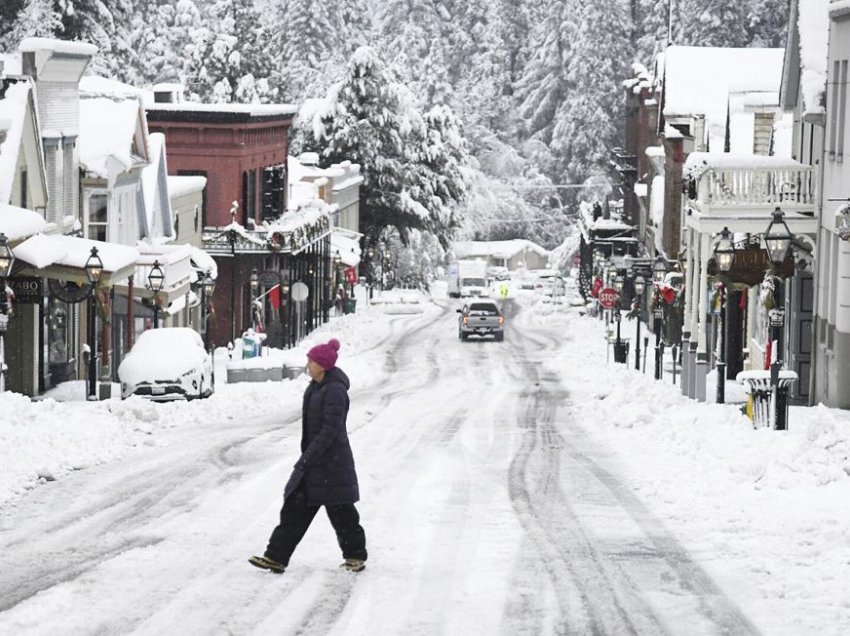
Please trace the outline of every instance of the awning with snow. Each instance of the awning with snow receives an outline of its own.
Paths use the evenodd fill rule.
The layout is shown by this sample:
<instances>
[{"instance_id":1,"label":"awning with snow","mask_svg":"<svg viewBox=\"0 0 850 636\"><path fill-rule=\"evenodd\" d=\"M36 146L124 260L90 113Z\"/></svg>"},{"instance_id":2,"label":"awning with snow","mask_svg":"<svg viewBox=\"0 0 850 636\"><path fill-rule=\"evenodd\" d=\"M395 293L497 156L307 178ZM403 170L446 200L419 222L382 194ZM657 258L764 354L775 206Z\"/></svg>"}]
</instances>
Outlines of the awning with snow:
<instances>
[{"instance_id":1,"label":"awning with snow","mask_svg":"<svg viewBox=\"0 0 850 636\"><path fill-rule=\"evenodd\" d=\"M361 251L359 243L359 233L340 228L335 228L331 233L330 240L332 258L338 252L342 263L349 267L355 267L361 262Z\"/></svg>"},{"instance_id":2,"label":"awning with snow","mask_svg":"<svg viewBox=\"0 0 850 636\"><path fill-rule=\"evenodd\" d=\"M158 300L161 305L165 306L184 297L190 290L190 284L196 280L195 271L191 263L192 250L189 245L164 245L142 244L138 246L139 255L135 265L133 288L133 295L138 298L153 298L153 292L149 288L148 278L154 265L158 264L163 273L164 277L161 290L158 294ZM116 291L128 293L129 289L125 284L117 287Z\"/></svg>"},{"instance_id":3,"label":"awning with snow","mask_svg":"<svg viewBox=\"0 0 850 636\"><path fill-rule=\"evenodd\" d=\"M72 236L37 234L11 249L15 257L24 266L16 275L32 276L71 281L80 284L88 284L88 278L85 266L92 252L92 247L96 247L98 255L103 263L103 270L100 281L100 286L111 286L128 278L134 271L139 252L133 247Z\"/></svg>"},{"instance_id":4,"label":"awning with snow","mask_svg":"<svg viewBox=\"0 0 850 636\"><path fill-rule=\"evenodd\" d=\"M42 231L46 225L45 219L39 214L31 210L8 204L0 204L0 233L4 234L9 242L14 242L32 236Z\"/></svg>"}]
</instances>

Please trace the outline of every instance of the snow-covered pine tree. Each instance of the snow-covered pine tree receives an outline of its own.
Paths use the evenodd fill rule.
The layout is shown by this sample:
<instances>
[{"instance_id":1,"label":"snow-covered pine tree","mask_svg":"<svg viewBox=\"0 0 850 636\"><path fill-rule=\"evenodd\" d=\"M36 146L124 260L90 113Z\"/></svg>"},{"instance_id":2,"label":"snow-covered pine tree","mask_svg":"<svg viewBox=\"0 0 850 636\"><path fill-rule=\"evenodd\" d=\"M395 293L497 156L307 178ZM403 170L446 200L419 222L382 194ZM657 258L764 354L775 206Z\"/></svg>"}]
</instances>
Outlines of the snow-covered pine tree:
<instances>
[{"instance_id":1,"label":"snow-covered pine tree","mask_svg":"<svg viewBox=\"0 0 850 636\"><path fill-rule=\"evenodd\" d=\"M380 14L380 29L385 51L400 63L397 67L406 83L417 96L422 104L429 105L450 102L452 90L452 79L451 75L453 59L452 42L457 40L452 22L454 16L450 13L451 3L446 3L441 0L388 0Z\"/></svg>"},{"instance_id":2,"label":"snow-covered pine tree","mask_svg":"<svg viewBox=\"0 0 850 636\"><path fill-rule=\"evenodd\" d=\"M302 126L309 127L304 148L320 152L323 164L349 160L362 165L364 181L361 191L361 227L368 243L373 244L387 228L394 228L404 240L412 228L429 230L442 241L447 240L455 222L454 211L465 191L465 144L457 121L447 109L423 116L416 106L412 93L402 84L371 47L360 47L348 63L343 79L331 87L322 104Z\"/></svg>"},{"instance_id":3,"label":"snow-covered pine tree","mask_svg":"<svg viewBox=\"0 0 850 636\"><path fill-rule=\"evenodd\" d=\"M533 53L515 85L515 94L519 107L518 113L522 120L518 135L519 139L536 138L548 144L551 140L556 112L566 97L570 87L567 77L567 68L571 55L572 44L576 37L576 17L578 9L576 0L550 0L548 14L531 35Z\"/></svg>"},{"instance_id":4,"label":"snow-covered pine tree","mask_svg":"<svg viewBox=\"0 0 850 636\"><path fill-rule=\"evenodd\" d=\"M375 27L370 8L365 0L338 0L337 5L340 9L343 31L338 44L342 47L340 51L345 59L349 59L351 55L356 49L373 41L375 37L374 31Z\"/></svg>"},{"instance_id":5,"label":"snow-covered pine tree","mask_svg":"<svg viewBox=\"0 0 850 636\"><path fill-rule=\"evenodd\" d=\"M283 101L300 102L309 97L317 97L324 94L331 82L333 67L343 65L345 58L342 52L345 48L347 35L342 10L351 11L351 4L342 5L334 0L283 0L279 5L272 24L271 33L274 48L273 63L277 73L276 83Z\"/></svg>"},{"instance_id":6,"label":"snow-covered pine tree","mask_svg":"<svg viewBox=\"0 0 850 636\"><path fill-rule=\"evenodd\" d=\"M566 183L583 183L590 175L605 174L608 170L608 150L617 145L622 136L622 95L621 80L625 76L631 52L627 35L631 26L628 3L624 0L610 0L604 4L586 4L578 11L579 26L575 31L567 70L570 89L556 111L552 138L550 146L559 158L560 173Z\"/></svg>"},{"instance_id":7,"label":"snow-covered pine tree","mask_svg":"<svg viewBox=\"0 0 850 636\"><path fill-rule=\"evenodd\" d=\"M748 45L758 47L784 47L787 35L790 4L789 0L748 0L746 4L747 8L747 19L746 23L748 36Z\"/></svg>"},{"instance_id":8,"label":"snow-covered pine tree","mask_svg":"<svg viewBox=\"0 0 850 636\"><path fill-rule=\"evenodd\" d=\"M679 0L673 23L674 43L680 45L722 47L745 47L751 39L747 31L747 5L739 0Z\"/></svg>"},{"instance_id":9,"label":"snow-covered pine tree","mask_svg":"<svg viewBox=\"0 0 850 636\"><path fill-rule=\"evenodd\" d=\"M190 64L186 71L188 85L192 94L203 101L253 103L267 100L272 96L267 77L269 70L265 55L268 48L259 13L251 0L216 0L207 9L205 28L193 32L194 39L188 51Z\"/></svg>"},{"instance_id":10,"label":"snow-covered pine tree","mask_svg":"<svg viewBox=\"0 0 850 636\"><path fill-rule=\"evenodd\" d=\"M634 59L650 68L657 54L666 47L668 41L670 0L631 0L632 4L636 3L635 24L635 46Z\"/></svg>"},{"instance_id":11,"label":"snow-covered pine tree","mask_svg":"<svg viewBox=\"0 0 850 636\"><path fill-rule=\"evenodd\" d=\"M99 50L88 70L101 75L123 79L127 69L134 64L135 55L130 46L131 36L129 31L133 13L131 0L55 0L55 6L60 10L61 28L57 36L65 40L78 40L95 44Z\"/></svg>"},{"instance_id":12,"label":"snow-covered pine tree","mask_svg":"<svg viewBox=\"0 0 850 636\"><path fill-rule=\"evenodd\" d=\"M60 15L55 8L53 0L25 0L19 12L14 19L10 20L11 28L5 33L0 41L0 50L15 50L25 37L42 37L53 38L61 31L62 25Z\"/></svg>"}]
</instances>

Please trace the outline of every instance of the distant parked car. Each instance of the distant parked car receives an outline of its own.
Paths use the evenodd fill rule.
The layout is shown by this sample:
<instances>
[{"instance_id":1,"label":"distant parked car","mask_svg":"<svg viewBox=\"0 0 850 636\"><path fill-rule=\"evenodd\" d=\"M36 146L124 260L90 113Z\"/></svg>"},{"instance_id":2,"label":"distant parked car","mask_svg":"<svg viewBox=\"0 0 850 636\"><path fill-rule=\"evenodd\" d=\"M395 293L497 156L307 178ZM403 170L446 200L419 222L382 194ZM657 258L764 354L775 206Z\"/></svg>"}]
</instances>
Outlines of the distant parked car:
<instances>
[{"instance_id":1,"label":"distant parked car","mask_svg":"<svg viewBox=\"0 0 850 636\"><path fill-rule=\"evenodd\" d=\"M138 395L153 400L191 399L208 397L214 392L214 374L212 357L205 349L201 336L194 329L180 327L149 329L141 334L118 368L118 375L121 386L122 398Z\"/></svg>"},{"instance_id":2,"label":"distant parked car","mask_svg":"<svg viewBox=\"0 0 850 636\"><path fill-rule=\"evenodd\" d=\"M473 302L456 311L459 313L458 338L465 341L469 335L493 335L497 341L502 341L504 337L504 316L495 302Z\"/></svg>"}]
</instances>

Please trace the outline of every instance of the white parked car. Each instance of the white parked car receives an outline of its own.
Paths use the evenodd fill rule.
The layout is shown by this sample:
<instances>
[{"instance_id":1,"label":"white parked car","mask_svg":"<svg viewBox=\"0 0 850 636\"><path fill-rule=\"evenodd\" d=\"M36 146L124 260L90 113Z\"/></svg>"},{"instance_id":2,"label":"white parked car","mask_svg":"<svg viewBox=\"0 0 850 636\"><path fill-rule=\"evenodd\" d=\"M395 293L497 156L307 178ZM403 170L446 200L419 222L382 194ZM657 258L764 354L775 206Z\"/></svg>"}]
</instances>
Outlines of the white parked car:
<instances>
[{"instance_id":1,"label":"white parked car","mask_svg":"<svg viewBox=\"0 0 850 636\"><path fill-rule=\"evenodd\" d=\"M214 392L214 374L212 357L205 349L201 336L193 328L169 328L149 329L141 334L118 368L118 375L121 386L122 398L137 395L154 400L191 399L208 397Z\"/></svg>"}]
</instances>

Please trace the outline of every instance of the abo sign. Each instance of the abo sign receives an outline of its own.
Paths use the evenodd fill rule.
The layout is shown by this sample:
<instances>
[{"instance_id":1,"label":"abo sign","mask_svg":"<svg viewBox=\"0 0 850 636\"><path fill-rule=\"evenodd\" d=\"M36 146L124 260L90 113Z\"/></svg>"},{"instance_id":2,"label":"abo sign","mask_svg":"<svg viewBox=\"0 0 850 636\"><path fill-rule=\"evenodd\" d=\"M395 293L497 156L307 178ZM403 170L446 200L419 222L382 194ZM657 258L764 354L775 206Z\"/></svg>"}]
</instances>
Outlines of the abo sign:
<instances>
[{"instance_id":1,"label":"abo sign","mask_svg":"<svg viewBox=\"0 0 850 636\"><path fill-rule=\"evenodd\" d=\"M606 309L611 309L616 306L619 298L617 291L611 287L601 289L598 295L598 300L601 306Z\"/></svg>"}]
</instances>

